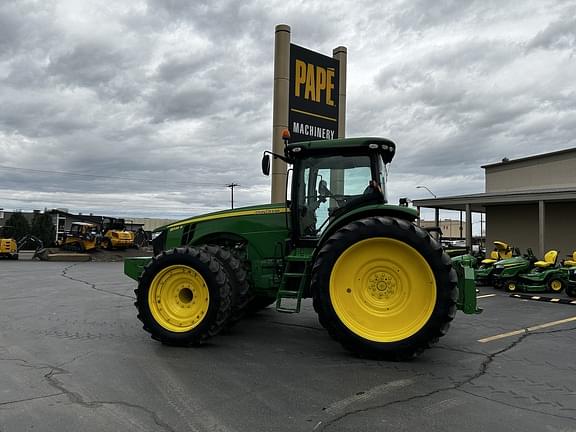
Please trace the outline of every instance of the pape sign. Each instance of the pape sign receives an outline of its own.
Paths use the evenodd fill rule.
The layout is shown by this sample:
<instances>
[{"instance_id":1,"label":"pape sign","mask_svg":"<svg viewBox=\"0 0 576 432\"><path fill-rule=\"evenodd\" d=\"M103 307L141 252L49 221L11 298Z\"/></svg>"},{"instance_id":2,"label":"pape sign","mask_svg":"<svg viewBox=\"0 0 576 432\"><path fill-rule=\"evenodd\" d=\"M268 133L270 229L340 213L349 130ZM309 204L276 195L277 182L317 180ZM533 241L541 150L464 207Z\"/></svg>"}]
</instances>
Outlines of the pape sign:
<instances>
[{"instance_id":1,"label":"pape sign","mask_svg":"<svg viewBox=\"0 0 576 432\"><path fill-rule=\"evenodd\" d=\"M296 142L323 139L333 139L338 137L338 119L339 63L336 59L320 54L299 46L290 44L290 84L289 107L289 128L291 135L290 142Z\"/></svg>"}]
</instances>

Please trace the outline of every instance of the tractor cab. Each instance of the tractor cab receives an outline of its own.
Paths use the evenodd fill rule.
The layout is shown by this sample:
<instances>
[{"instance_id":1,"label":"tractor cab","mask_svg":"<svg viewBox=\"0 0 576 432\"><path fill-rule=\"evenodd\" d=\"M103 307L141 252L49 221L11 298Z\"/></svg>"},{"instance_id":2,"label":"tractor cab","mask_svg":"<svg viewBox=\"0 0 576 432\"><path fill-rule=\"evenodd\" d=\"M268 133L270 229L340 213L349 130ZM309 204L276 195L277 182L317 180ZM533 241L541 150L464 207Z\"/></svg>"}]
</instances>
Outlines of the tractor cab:
<instances>
[{"instance_id":1,"label":"tractor cab","mask_svg":"<svg viewBox=\"0 0 576 432\"><path fill-rule=\"evenodd\" d=\"M329 141L314 141L286 144L283 160L292 165L291 198L289 202L292 239L297 246L315 246L320 238L333 223L360 209L368 211L376 206L380 208L387 203L386 192L386 166L393 158L396 146L393 142L383 138L356 138L347 140ZM265 154L263 161L264 173L269 163Z\"/></svg>"}]
</instances>

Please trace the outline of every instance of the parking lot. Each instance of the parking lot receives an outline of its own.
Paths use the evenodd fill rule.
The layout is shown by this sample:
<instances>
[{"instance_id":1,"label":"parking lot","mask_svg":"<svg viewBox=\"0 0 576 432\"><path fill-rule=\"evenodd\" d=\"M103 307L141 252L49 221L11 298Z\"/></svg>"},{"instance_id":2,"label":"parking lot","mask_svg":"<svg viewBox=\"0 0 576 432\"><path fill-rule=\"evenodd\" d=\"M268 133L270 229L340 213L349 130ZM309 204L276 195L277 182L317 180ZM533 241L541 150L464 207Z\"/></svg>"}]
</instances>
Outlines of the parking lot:
<instances>
[{"instance_id":1,"label":"parking lot","mask_svg":"<svg viewBox=\"0 0 576 432\"><path fill-rule=\"evenodd\" d=\"M503 292L481 287L478 302L485 312L471 317L459 313L447 336L416 360L405 363L377 362L352 357L319 326L310 302L305 301L302 314L282 315L269 308L237 325L202 348L169 348L156 343L142 330L133 305L135 282L122 275L122 263L106 262L67 263L63 262L0 261L0 431L314 431L419 431L483 431L492 430L525 431L576 431L576 305L513 299Z\"/></svg>"}]
</instances>

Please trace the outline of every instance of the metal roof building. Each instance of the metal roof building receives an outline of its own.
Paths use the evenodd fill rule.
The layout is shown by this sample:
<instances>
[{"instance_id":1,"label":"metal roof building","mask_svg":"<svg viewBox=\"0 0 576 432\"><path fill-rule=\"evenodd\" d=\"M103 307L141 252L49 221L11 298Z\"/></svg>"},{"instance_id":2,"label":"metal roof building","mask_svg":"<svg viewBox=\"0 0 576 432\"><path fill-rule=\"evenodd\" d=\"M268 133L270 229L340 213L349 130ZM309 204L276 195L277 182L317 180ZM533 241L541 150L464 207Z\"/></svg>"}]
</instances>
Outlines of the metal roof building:
<instances>
[{"instance_id":1,"label":"metal roof building","mask_svg":"<svg viewBox=\"0 0 576 432\"><path fill-rule=\"evenodd\" d=\"M505 158L500 162L482 166L485 170L485 193L416 200L412 204L420 207L466 211L466 235L467 245L471 247L472 237L471 212L486 213L486 240L487 246L496 240L506 241L522 250L532 248L541 258L548 249L557 249L561 256L571 254L576 248L576 229L574 229L574 219L576 215L576 148L510 160Z\"/></svg>"}]
</instances>

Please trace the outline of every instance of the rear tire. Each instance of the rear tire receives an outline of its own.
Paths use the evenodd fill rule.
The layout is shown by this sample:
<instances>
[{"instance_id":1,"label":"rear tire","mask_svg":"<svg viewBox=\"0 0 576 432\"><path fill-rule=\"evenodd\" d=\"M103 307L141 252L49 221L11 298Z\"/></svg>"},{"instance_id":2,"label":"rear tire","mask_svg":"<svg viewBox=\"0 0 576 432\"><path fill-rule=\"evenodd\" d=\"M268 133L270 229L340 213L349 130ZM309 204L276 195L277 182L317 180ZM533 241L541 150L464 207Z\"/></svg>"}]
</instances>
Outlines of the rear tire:
<instances>
[{"instance_id":1,"label":"rear tire","mask_svg":"<svg viewBox=\"0 0 576 432\"><path fill-rule=\"evenodd\" d=\"M406 360L416 356L436 342L446 333L455 314L458 295L456 272L452 270L450 258L442 250L441 246L424 230L407 221L390 217L373 217L352 222L336 231L321 247L312 270L312 288L314 307L318 314L320 322L334 339L338 340L344 347L359 356L377 359Z\"/></svg>"},{"instance_id":2,"label":"rear tire","mask_svg":"<svg viewBox=\"0 0 576 432\"><path fill-rule=\"evenodd\" d=\"M231 312L231 290L225 270L213 255L201 249L185 247L163 252L157 256L145 267L136 290L136 306L139 312L138 317L144 324L144 329L150 333L153 338L167 345L188 346L202 344L209 338L219 333L226 323Z\"/></svg>"},{"instance_id":3,"label":"rear tire","mask_svg":"<svg viewBox=\"0 0 576 432\"><path fill-rule=\"evenodd\" d=\"M202 248L215 256L222 265L228 277L232 291L232 295L231 300L232 304L230 317L227 324L231 325L239 321L244 314L247 305L251 299L250 287L247 278L247 273L242 262L233 255L230 250L222 246L214 245L207 245Z\"/></svg>"}]
</instances>

